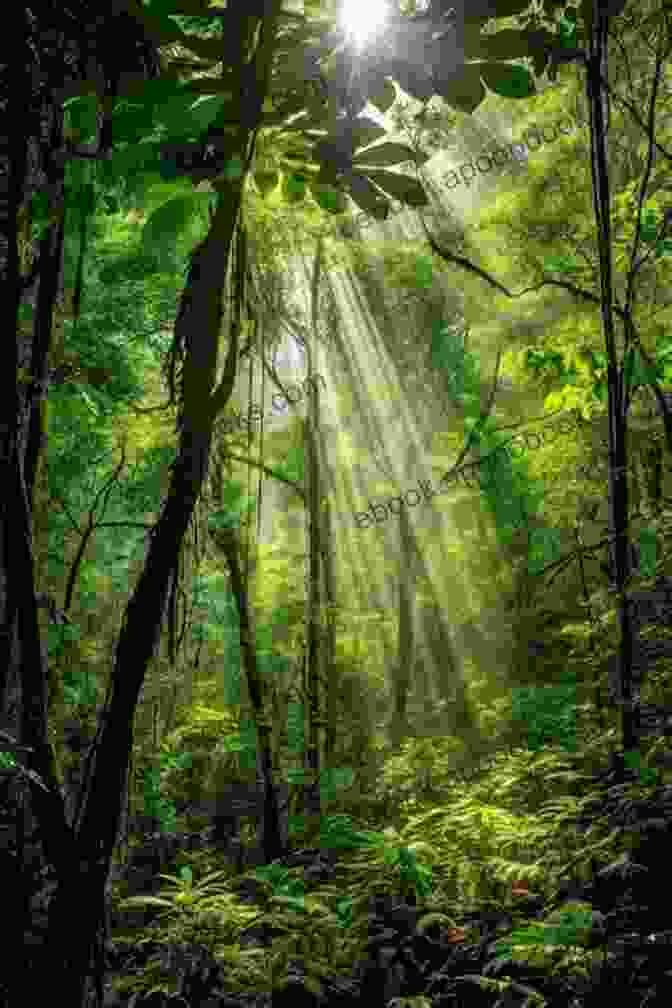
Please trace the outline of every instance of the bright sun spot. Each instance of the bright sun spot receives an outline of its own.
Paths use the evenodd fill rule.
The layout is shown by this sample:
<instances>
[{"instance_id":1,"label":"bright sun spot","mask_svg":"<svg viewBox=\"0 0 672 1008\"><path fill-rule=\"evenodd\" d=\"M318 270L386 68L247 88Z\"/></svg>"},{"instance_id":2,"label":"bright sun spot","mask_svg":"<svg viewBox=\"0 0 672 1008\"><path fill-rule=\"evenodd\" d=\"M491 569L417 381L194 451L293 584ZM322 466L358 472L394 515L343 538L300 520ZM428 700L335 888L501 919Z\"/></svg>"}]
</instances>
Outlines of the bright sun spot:
<instances>
[{"instance_id":1,"label":"bright sun spot","mask_svg":"<svg viewBox=\"0 0 672 1008\"><path fill-rule=\"evenodd\" d=\"M359 47L365 45L384 24L389 12L389 7L386 0L342 0L339 20L343 29Z\"/></svg>"}]
</instances>

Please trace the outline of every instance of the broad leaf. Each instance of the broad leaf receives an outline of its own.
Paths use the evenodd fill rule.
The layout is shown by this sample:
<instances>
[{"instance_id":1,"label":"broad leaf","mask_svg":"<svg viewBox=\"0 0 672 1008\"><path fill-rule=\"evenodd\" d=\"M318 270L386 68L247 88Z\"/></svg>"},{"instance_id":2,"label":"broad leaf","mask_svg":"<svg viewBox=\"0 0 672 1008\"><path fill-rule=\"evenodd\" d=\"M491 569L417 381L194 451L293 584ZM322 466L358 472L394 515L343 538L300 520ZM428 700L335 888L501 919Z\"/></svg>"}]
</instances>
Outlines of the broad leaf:
<instances>
[{"instance_id":1,"label":"broad leaf","mask_svg":"<svg viewBox=\"0 0 672 1008\"><path fill-rule=\"evenodd\" d=\"M88 94L68 99L63 103L64 113L64 131L70 131L71 138L77 143L84 143L92 141L97 133L98 111L98 98L94 95Z\"/></svg>"},{"instance_id":2,"label":"broad leaf","mask_svg":"<svg viewBox=\"0 0 672 1008\"><path fill-rule=\"evenodd\" d=\"M167 249L175 252L178 239L188 231L189 224L195 215L202 213L203 196L208 194L196 193L192 195L180 195L163 204L152 213L144 225L141 237L141 241L145 252L159 254Z\"/></svg>"},{"instance_id":3,"label":"broad leaf","mask_svg":"<svg viewBox=\"0 0 672 1008\"><path fill-rule=\"evenodd\" d=\"M481 104L486 95L486 91L481 80L480 68L482 64L476 63L465 64L461 73L457 76L451 77L448 81L435 82L437 92L449 105L470 115Z\"/></svg>"},{"instance_id":4,"label":"broad leaf","mask_svg":"<svg viewBox=\"0 0 672 1008\"><path fill-rule=\"evenodd\" d=\"M342 136L349 135L352 141L352 150L359 154L360 148L368 146L386 135L386 130L369 118L362 116L350 121L347 127L345 122L339 132Z\"/></svg>"},{"instance_id":5,"label":"broad leaf","mask_svg":"<svg viewBox=\"0 0 672 1008\"><path fill-rule=\"evenodd\" d=\"M197 131L207 130L210 125L216 122L224 121L222 114L229 102L233 99L233 95L227 93L214 95L202 94L189 108L188 113L195 125Z\"/></svg>"},{"instance_id":6,"label":"broad leaf","mask_svg":"<svg viewBox=\"0 0 672 1008\"><path fill-rule=\"evenodd\" d=\"M158 46L164 46L178 43L198 55L206 58L222 60L223 44L221 40L215 39L205 39L185 34L171 18L164 13L159 3L155 1L152 5L137 5L134 9L134 15L143 25L150 39Z\"/></svg>"},{"instance_id":7,"label":"broad leaf","mask_svg":"<svg viewBox=\"0 0 672 1008\"><path fill-rule=\"evenodd\" d=\"M490 89L503 97L519 99L528 97L536 92L534 81L528 69L522 65L514 64L481 63L480 68L480 73L483 80Z\"/></svg>"},{"instance_id":8,"label":"broad leaf","mask_svg":"<svg viewBox=\"0 0 672 1008\"><path fill-rule=\"evenodd\" d=\"M353 161L355 166L372 165L390 166L409 161L418 161L425 164L429 159L429 155L416 155L412 148L400 143L386 142L357 153Z\"/></svg>"},{"instance_id":9,"label":"broad leaf","mask_svg":"<svg viewBox=\"0 0 672 1008\"><path fill-rule=\"evenodd\" d=\"M416 179L403 175L382 170L366 171L367 177L387 193L404 203L414 207L426 206L429 200L422 186Z\"/></svg>"},{"instance_id":10,"label":"broad leaf","mask_svg":"<svg viewBox=\"0 0 672 1008\"><path fill-rule=\"evenodd\" d=\"M347 180L347 185L354 202L364 211L379 220L386 220L389 214L389 204L382 195L368 179L360 174L353 173Z\"/></svg>"}]
</instances>

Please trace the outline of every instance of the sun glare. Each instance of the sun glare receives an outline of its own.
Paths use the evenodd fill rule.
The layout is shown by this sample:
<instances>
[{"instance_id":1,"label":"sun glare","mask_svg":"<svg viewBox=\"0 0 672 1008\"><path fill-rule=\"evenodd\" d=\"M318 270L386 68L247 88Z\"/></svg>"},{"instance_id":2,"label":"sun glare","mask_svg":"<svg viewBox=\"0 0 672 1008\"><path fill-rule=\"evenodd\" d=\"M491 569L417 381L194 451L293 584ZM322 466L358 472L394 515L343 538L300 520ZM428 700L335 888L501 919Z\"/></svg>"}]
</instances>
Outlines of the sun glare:
<instances>
[{"instance_id":1,"label":"sun glare","mask_svg":"<svg viewBox=\"0 0 672 1008\"><path fill-rule=\"evenodd\" d=\"M386 0L342 0L339 21L342 28L354 43L359 47L366 45L384 25L389 12L389 6Z\"/></svg>"}]
</instances>

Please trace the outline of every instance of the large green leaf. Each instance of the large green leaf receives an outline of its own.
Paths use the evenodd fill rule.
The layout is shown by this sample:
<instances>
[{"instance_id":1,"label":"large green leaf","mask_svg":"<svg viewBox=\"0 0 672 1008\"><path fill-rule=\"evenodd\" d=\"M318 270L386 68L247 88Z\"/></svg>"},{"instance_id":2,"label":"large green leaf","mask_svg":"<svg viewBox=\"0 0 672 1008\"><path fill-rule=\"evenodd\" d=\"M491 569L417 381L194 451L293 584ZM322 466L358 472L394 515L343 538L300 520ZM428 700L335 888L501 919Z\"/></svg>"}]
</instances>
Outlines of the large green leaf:
<instances>
[{"instance_id":1,"label":"large green leaf","mask_svg":"<svg viewBox=\"0 0 672 1008\"><path fill-rule=\"evenodd\" d=\"M384 191L400 201L414 207L426 206L429 200L422 186L416 179L403 175L381 170L367 171L367 176Z\"/></svg>"},{"instance_id":2,"label":"large green leaf","mask_svg":"<svg viewBox=\"0 0 672 1008\"><path fill-rule=\"evenodd\" d=\"M172 45L176 42L200 56L212 59L221 59L223 52L223 44L221 40L215 39L207 39L185 34L171 18L162 10L162 3L155 1L150 5L137 4L134 8L134 14L142 23L150 39L156 44L160 46Z\"/></svg>"},{"instance_id":3,"label":"large green leaf","mask_svg":"<svg viewBox=\"0 0 672 1008\"><path fill-rule=\"evenodd\" d=\"M64 114L64 129L73 131L75 135L75 142L84 143L93 141L97 133L98 111L98 101L97 96L90 94L71 98L63 102Z\"/></svg>"},{"instance_id":4,"label":"large green leaf","mask_svg":"<svg viewBox=\"0 0 672 1008\"><path fill-rule=\"evenodd\" d=\"M519 64L480 63L480 75L490 90L504 97L518 99L528 97L536 92L534 80L528 69L524 66Z\"/></svg>"},{"instance_id":5,"label":"large green leaf","mask_svg":"<svg viewBox=\"0 0 672 1008\"><path fill-rule=\"evenodd\" d=\"M355 119L351 134L354 152L359 153L360 148L368 146L386 135L386 130L368 117L363 116Z\"/></svg>"},{"instance_id":6,"label":"large green leaf","mask_svg":"<svg viewBox=\"0 0 672 1008\"><path fill-rule=\"evenodd\" d=\"M386 142L357 153L353 160L353 164L358 166L369 165L391 166L408 161L418 161L423 164L430 159L428 155L416 155L412 148L400 143Z\"/></svg>"},{"instance_id":7,"label":"large green leaf","mask_svg":"<svg viewBox=\"0 0 672 1008\"><path fill-rule=\"evenodd\" d=\"M231 101L233 96L227 93L223 94L202 94L189 106L188 113L197 130L202 131L207 129L211 124L222 121L226 117L222 114Z\"/></svg>"},{"instance_id":8,"label":"large green leaf","mask_svg":"<svg viewBox=\"0 0 672 1008\"><path fill-rule=\"evenodd\" d=\"M187 232L193 217L202 213L202 201L203 193L196 193L192 195L179 195L158 207L150 216L144 225L141 237L144 250L149 253L158 254L161 258L161 253L167 251L175 252L178 239Z\"/></svg>"},{"instance_id":9,"label":"large green leaf","mask_svg":"<svg viewBox=\"0 0 672 1008\"><path fill-rule=\"evenodd\" d=\"M389 216L389 204L371 182L361 174L354 173L347 179L347 186L354 202L364 211L377 219L384 220Z\"/></svg>"},{"instance_id":10,"label":"large green leaf","mask_svg":"<svg viewBox=\"0 0 672 1008\"><path fill-rule=\"evenodd\" d=\"M133 143L152 131L154 124L154 111L152 106L139 102L123 100L116 103L112 118L112 138L115 145L122 141Z\"/></svg>"},{"instance_id":11,"label":"large green leaf","mask_svg":"<svg viewBox=\"0 0 672 1008\"><path fill-rule=\"evenodd\" d=\"M436 84L436 91L451 106L470 114L479 106L486 96L486 91L481 80L480 63L467 63L460 74L449 79Z\"/></svg>"}]
</instances>

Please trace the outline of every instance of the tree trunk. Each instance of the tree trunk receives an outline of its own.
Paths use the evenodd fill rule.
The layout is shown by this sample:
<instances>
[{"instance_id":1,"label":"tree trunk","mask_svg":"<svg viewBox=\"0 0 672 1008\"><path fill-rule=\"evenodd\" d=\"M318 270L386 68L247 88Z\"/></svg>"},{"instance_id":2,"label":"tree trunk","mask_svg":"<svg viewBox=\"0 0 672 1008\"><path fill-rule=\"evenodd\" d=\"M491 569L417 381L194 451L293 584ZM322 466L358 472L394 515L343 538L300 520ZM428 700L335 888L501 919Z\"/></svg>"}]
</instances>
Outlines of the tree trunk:
<instances>
[{"instance_id":1,"label":"tree trunk","mask_svg":"<svg viewBox=\"0 0 672 1008\"><path fill-rule=\"evenodd\" d=\"M400 525L399 600L398 658L394 673L393 692L394 702L393 713L390 728L390 736L393 746L399 746L409 731L407 712L407 707L414 647L413 606L414 595L413 534L406 507L402 507L399 518Z\"/></svg>"},{"instance_id":2,"label":"tree trunk","mask_svg":"<svg viewBox=\"0 0 672 1008\"><path fill-rule=\"evenodd\" d=\"M246 592L241 570L237 536L233 528L224 528L219 533L219 538L231 574L232 586L238 607L239 617L241 655L246 672L249 693L254 713L258 736L258 758L257 765L263 788L263 808L259 823L259 846L267 863L282 856L284 849L276 791L274 787L271 742L271 726L263 699L263 686L259 676L255 642Z\"/></svg>"},{"instance_id":3,"label":"tree trunk","mask_svg":"<svg viewBox=\"0 0 672 1008\"><path fill-rule=\"evenodd\" d=\"M602 289L602 318L607 356L609 441L609 504L610 532L613 537L613 557L616 574L620 628L619 673L621 690L622 732L623 751L633 750L638 744L635 704L633 700L633 639L630 606L627 594L630 577L630 566L628 526L627 437L627 419L625 405L624 365L618 367L614 326L612 289L609 181L606 143L609 97L602 87L601 79L608 80L607 47L608 13L595 1L592 6L587 67L587 94L590 114L593 191ZM632 326L625 324L626 346L633 338Z\"/></svg>"},{"instance_id":4,"label":"tree trunk","mask_svg":"<svg viewBox=\"0 0 672 1008\"><path fill-rule=\"evenodd\" d=\"M185 348L178 451L162 512L152 533L143 571L127 605L115 655L109 703L83 786L84 800L80 819L74 838L65 821L61 796L55 797L53 786L47 795L33 784L33 799L43 833L53 850L50 860L59 865L59 883L50 908L47 961L36 978L35 1002L44 1001L55 988L64 1004L77 1008L85 1001L92 956L103 913L105 886L120 824L132 743L134 714L146 672L157 646L169 588L201 488L206 478L214 421L230 397L235 381L238 353L238 332L233 328L222 380L215 390L224 294L233 239L237 225L243 179L217 183L220 197L208 234L194 254L189 279L190 295L175 325L182 328L181 343ZM237 155L246 164L256 137L253 124L239 133L231 156ZM37 768L47 772L53 785L49 752L42 746L34 761ZM264 27L274 37L278 17ZM39 696L39 691L30 692L30 677L26 674L27 696ZM20 501L16 478L8 485ZM31 618L30 609L24 609L24 621ZM31 661L40 663L38 654L30 655Z\"/></svg>"},{"instance_id":5,"label":"tree trunk","mask_svg":"<svg viewBox=\"0 0 672 1008\"><path fill-rule=\"evenodd\" d=\"M307 730L306 736L304 796L305 827L310 830L318 824L320 813L320 761L318 720L322 715L320 683L324 646L321 613L321 563L322 547L321 538L322 524L320 516L321 483L319 465L319 392L313 369L313 348L306 343L308 399L307 415L304 425L305 467L308 531L308 579L306 603L306 672L305 693L307 700L306 720ZM314 338L317 322L317 304L321 259L321 245L318 245L312 283L312 332Z\"/></svg>"}]
</instances>

